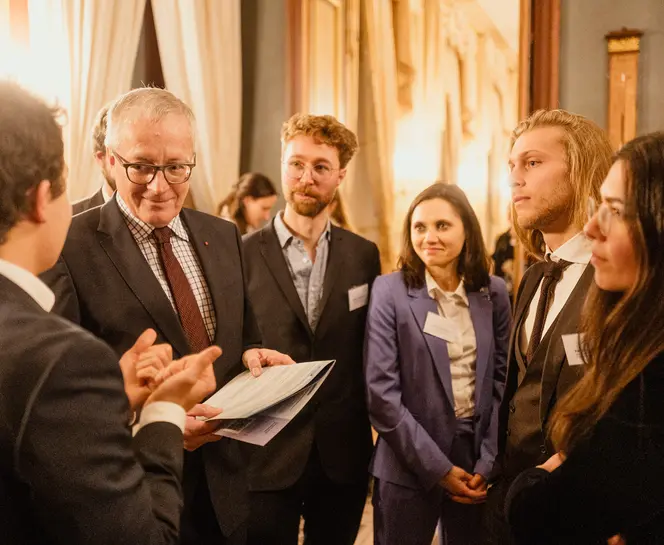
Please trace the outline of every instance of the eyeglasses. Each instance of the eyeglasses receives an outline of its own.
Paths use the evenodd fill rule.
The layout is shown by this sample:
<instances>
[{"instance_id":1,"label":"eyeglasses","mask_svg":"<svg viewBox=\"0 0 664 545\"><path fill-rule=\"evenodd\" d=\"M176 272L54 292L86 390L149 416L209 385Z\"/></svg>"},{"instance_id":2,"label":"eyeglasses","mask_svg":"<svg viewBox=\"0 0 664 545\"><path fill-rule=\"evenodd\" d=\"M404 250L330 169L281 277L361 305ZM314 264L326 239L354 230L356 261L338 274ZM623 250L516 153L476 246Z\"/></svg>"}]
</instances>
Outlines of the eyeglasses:
<instances>
[{"instance_id":1,"label":"eyeglasses","mask_svg":"<svg viewBox=\"0 0 664 545\"><path fill-rule=\"evenodd\" d=\"M174 185L186 183L191 175L193 169L196 165L194 157L194 163L176 163L165 165L158 165L142 163L136 163L128 162L116 152L112 150L110 150L124 168L129 181L138 185L148 185L154 180L158 172L162 170L165 180L170 184Z\"/></svg>"},{"instance_id":2,"label":"eyeglasses","mask_svg":"<svg viewBox=\"0 0 664 545\"><path fill-rule=\"evenodd\" d=\"M614 218L622 220L625 216L623 211L611 207L606 203L602 203L598 205L594 198L590 197L588 203L588 207L587 211L588 215L588 223L597 215L597 221L600 232L605 237L609 235Z\"/></svg>"},{"instance_id":3,"label":"eyeglasses","mask_svg":"<svg viewBox=\"0 0 664 545\"><path fill-rule=\"evenodd\" d=\"M333 172L341 170L339 169L333 169L324 164L307 165L300 161L296 160L290 160L282 163L286 165L286 173L289 178L300 180L304 176L305 172L309 169L313 180L317 182L323 183L329 180L332 176Z\"/></svg>"}]
</instances>

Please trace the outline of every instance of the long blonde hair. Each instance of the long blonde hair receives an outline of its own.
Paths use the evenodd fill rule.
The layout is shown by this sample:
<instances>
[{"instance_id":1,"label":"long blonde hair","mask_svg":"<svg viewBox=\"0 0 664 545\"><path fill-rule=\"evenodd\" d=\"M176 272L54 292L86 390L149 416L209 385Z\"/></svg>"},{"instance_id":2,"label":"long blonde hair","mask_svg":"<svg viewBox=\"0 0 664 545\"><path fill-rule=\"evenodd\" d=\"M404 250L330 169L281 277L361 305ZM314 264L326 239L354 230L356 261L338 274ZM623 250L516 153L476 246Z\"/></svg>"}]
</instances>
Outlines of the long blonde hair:
<instances>
[{"instance_id":1,"label":"long blonde hair","mask_svg":"<svg viewBox=\"0 0 664 545\"><path fill-rule=\"evenodd\" d=\"M517 125L511 136L511 148L522 134L542 127L560 127L564 132L563 142L566 158L568 179L574 190L571 218L572 223L581 231L586 219L589 196L599 200L599 189L611 166L613 151L607 135L598 125L583 116L558 109L556 110L538 110ZM545 249L542 233L536 229L522 229L515 220L513 224L517 236L528 252L539 258L543 257ZM511 216L516 219L516 213L513 207Z\"/></svg>"}]
</instances>

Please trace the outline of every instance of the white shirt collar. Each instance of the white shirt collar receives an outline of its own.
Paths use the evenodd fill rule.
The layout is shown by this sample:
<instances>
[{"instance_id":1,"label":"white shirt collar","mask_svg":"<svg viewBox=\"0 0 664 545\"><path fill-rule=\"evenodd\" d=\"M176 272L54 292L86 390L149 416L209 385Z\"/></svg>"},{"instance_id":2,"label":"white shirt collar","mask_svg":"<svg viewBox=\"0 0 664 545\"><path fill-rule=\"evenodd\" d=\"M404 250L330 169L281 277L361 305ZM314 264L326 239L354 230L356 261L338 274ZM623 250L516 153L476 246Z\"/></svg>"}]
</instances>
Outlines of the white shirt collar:
<instances>
[{"instance_id":1,"label":"white shirt collar","mask_svg":"<svg viewBox=\"0 0 664 545\"><path fill-rule=\"evenodd\" d=\"M25 269L5 260L0 259L0 274L4 276L22 289L36 301L46 312L50 312L53 307L55 300L55 296L51 289L35 275Z\"/></svg>"},{"instance_id":2,"label":"white shirt collar","mask_svg":"<svg viewBox=\"0 0 664 545\"><path fill-rule=\"evenodd\" d=\"M587 265L590 261L592 253L591 248L592 242L581 232L566 242L553 252L547 246L546 251L546 255L551 257L553 261L557 261L561 259L569 262Z\"/></svg>"},{"instance_id":3,"label":"white shirt collar","mask_svg":"<svg viewBox=\"0 0 664 545\"><path fill-rule=\"evenodd\" d=\"M461 280L454 292L449 292L442 290L430 273L425 268L425 276L427 291L430 296L434 299L438 299L440 297L447 299L449 301L453 301L456 299L460 299L467 307L469 303L463 280Z\"/></svg>"}]
</instances>

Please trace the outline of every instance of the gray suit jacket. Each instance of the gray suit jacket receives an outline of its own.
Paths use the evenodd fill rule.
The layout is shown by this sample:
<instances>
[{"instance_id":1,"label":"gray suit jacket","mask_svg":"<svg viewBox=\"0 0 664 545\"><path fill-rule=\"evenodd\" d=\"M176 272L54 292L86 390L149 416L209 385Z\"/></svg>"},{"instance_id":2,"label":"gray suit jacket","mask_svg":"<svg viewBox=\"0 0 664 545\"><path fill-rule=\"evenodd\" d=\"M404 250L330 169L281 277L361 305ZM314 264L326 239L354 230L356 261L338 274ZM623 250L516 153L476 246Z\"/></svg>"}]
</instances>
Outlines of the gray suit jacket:
<instances>
[{"instance_id":1,"label":"gray suit jacket","mask_svg":"<svg viewBox=\"0 0 664 545\"><path fill-rule=\"evenodd\" d=\"M117 357L106 345L84 330L53 314L45 312L28 294L4 276L0 275L0 450L0 533L2 542L14 545L47 545L59 543L74 545L177 544L182 505L181 482L183 457L182 433L174 424L154 423L142 428L134 438L127 423L128 405Z\"/></svg>"},{"instance_id":2,"label":"gray suit jacket","mask_svg":"<svg viewBox=\"0 0 664 545\"><path fill-rule=\"evenodd\" d=\"M454 466L448 458L456 428L450 363L446 341L423 332L427 313L438 313L436 301L430 297L425 286L418 289L407 288L399 271L379 278L375 282L368 315L365 355L365 373L370 419L379 436L371 466L371 472L375 477L407 487L429 490ZM504 280L491 276L491 287L485 292L468 292L471 317L476 335L477 353L475 395L475 437L476 463L474 471L487 477L491 471L497 451L498 411L503 394L509 333L511 324L509 299Z\"/></svg>"},{"instance_id":3,"label":"gray suit jacket","mask_svg":"<svg viewBox=\"0 0 664 545\"><path fill-rule=\"evenodd\" d=\"M365 285L370 289L380 270L379 252L375 244L346 230L332 226L330 247L321 303L321 316L315 331L311 330L272 223L244 238L244 245L249 292L263 336L265 345L288 354L296 361L336 359L335 367L309 404L265 447L253 449L249 473L250 490L280 490L292 485L303 473L312 448L317 448L324 471L332 481L346 484L365 481L372 445L364 395L362 360L367 305L350 311L348 293L350 288Z\"/></svg>"}]
</instances>

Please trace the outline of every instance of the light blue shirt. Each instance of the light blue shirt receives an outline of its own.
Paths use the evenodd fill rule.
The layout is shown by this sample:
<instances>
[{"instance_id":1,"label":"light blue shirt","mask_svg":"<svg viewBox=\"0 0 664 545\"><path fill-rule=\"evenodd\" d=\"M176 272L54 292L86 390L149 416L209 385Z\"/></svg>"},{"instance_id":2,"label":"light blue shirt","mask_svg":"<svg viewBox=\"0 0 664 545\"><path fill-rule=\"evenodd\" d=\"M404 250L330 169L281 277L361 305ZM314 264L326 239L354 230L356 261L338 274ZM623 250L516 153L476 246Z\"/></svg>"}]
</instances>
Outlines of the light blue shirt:
<instances>
[{"instance_id":1,"label":"light blue shirt","mask_svg":"<svg viewBox=\"0 0 664 545\"><path fill-rule=\"evenodd\" d=\"M274 227L294 284L311 328L314 332L321 315L320 303L322 296L329 252L329 242L331 235L331 225L329 220L316 245L315 261L312 262L304 246L304 242L293 234L283 222L283 212L279 212L274 219Z\"/></svg>"}]
</instances>

